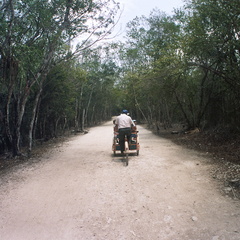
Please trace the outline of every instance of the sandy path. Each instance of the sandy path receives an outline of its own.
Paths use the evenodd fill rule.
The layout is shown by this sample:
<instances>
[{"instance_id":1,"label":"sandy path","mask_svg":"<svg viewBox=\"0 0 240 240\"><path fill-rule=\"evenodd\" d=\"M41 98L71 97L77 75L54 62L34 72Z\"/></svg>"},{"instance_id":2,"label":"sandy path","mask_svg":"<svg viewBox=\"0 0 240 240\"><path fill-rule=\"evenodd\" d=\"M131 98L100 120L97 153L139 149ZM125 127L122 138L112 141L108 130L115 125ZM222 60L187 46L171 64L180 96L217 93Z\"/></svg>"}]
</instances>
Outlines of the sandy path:
<instances>
[{"instance_id":1,"label":"sandy path","mask_svg":"<svg viewBox=\"0 0 240 240\"><path fill-rule=\"evenodd\" d=\"M149 240L240 240L240 203L221 195L216 182L211 178L209 173L212 167L211 162L195 152L185 149L157 136L139 126L141 147L139 156L130 157L129 166L125 167L120 157L113 157L111 152L112 136L112 124L109 122L101 126L92 128L88 134L71 138L55 151L43 159L40 163L17 170L5 177L4 182L0 186L0 240L86 240L90 239L103 240L132 240L136 239Z\"/></svg>"}]
</instances>

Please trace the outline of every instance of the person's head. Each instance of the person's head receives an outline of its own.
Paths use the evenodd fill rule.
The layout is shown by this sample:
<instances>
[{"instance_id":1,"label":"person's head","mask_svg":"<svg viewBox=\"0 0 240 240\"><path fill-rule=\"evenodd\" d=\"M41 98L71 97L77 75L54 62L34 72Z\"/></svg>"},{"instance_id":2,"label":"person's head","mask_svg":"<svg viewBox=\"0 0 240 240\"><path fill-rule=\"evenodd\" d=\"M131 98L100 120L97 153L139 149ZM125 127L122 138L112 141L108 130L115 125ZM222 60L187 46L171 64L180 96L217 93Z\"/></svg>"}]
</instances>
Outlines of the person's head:
<instances>
[{"instance_id":1,"label":"person's head","mask_svg":"<svg viewBox=\"0 0 240 240\"><path fill-rule=\"evenodd\" d=\"M128 112L125 108L124 110L122 110L123 115L124 114L128 114Z\"/></svg>"}]
</instances>

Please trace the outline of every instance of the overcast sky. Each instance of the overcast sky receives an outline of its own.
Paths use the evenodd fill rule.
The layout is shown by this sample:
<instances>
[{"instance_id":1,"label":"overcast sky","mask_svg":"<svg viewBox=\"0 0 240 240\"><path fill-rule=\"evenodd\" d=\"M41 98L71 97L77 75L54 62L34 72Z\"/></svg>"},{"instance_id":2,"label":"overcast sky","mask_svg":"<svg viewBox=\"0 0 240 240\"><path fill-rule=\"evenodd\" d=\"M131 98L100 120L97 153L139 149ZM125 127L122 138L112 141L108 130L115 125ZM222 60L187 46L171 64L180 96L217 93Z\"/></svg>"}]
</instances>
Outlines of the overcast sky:
<instances>
[{"instance_id":1,"label":"overcast sky","mask_svg":"<svg viewBox=\"0 0 240 240\"><path fill-rule=\"evenodd\" d=\"M159 10L164 12L168 14L172 14L174 10L174 8L179 8L183 6L184 4L183 0L119 0L116 2L119 2L121 7L122 10L123 8L123 12L114 32L119 32L119 31L123 33L120 38L124 35L124 31L127 23L132 20L137 16L140 17L143 15L147 17L149 16L151 11L155 8L158 8Z\"/></svg>"}]
</instances>

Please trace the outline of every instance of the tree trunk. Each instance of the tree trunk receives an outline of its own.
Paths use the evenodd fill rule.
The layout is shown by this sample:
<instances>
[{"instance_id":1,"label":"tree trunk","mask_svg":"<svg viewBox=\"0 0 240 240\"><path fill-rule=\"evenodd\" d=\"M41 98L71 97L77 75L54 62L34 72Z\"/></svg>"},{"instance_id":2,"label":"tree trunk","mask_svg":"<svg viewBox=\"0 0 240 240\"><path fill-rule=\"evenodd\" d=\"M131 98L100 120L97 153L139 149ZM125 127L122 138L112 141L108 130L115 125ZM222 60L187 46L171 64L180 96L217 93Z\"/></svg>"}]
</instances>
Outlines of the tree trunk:
<instances>
[{"instance_id":1,"label":"tree trunk","mask_svg":"<svg viewBox=\"0 0 240 240\"><path fill-rule=\"evenodd\" d=\"M40 97L42 92L42 88L43 82L41 81L39 86L39 90L35 98L35 99L32 112L32 117L29 128L29 140L28 153L29 155L32 150L33 140L34 125L36 124L37 109L39 105Z\"/></svg>"},{"instance_id":2,"label":"tree trunk","mask_svg":"<svg viewBox=\"0 0 240 240\"><path fill-rule=\"evenodd\" d=\"M62 129L62 133L64 136L66 128L68 122L66 114L64 117L64 121Z\"/></svg>"},{"instance_id":3,"label":"tree trunk","mask_svg":"<svg viewBox=\"0 0 240 240\"><path fill-rule=\"evenodd\" d=\"M138 102L135 91L134 87L133 86L133 91L135 103L135 105L139 110L144 118L144 119L146 122L147 124L148 122L148 120L141 108L139 103Z\"/></svg>"},{"instance_id":4,"label":"tree trunk","mask_svg":"<svg viewBox=\"0 0 240 240\"><path fill-rule=\"evenodd\" d=\"M12 141L13 143L12 134L10 128L10 106L13 89L13 85L9 90L8 92L8 96L6 105L5 110L5 114L4 114L5 116L3 122L4 122L5 132L7 140L8 151L9 150L13 149L12 148Z\"/></svg>"},{"instance_id":5,"label":"tree trunk","mask_svg":"<svg viewBox=\"0 0 240 240\"><path fill-rule=\"evenodd\" d=\"M89 108L92 98L92 96L94 87L93 85L89 96L89 97L85 112L85 118L84 122L88 121L87 120L88 112Z\"/></svg>"},{"instance_id":6,"label":"tree trunk","mask_svg":"<svg viewBox=\"0 0 240 240\"><path fill-rule=\"evenodd\" d=\"M58 136L58 125L61 118L60 115L55 122L54 129L54 137L57 138Z\"/></svg>"},{"instance_id":7,"label":"tree trunk","mask_svg":"<svg viewBox=\"0 0 240 240\"><path fill-rule=\"evenodd\" d=\"M22 102L21 99L18 99L17 116L16 124L14 134L15 140L14 138L13 144L13 148L14 148L16 152L15 153L16 155L20 155L20 142L21 134L20 132L23 118L24 112L25 114L25 109L26 105L30 92L30 87L27 87L22 99Z\"/></svg>"},{"instance_id":8,"label":"tree trunk","mask_svg":"<svg viewBox=\"0 0 240 240\"><path fill-rule=\"evenodd\" d=\"M81 127L81 131L84 132L85 131L84 127L85 123L85 109L83 109L82 114L82 118Z\"/></svg>"},{"instance_id":9,"label":"tree trunk","mask_svg":"<svg viewBox=\"0 0 240 240\"><path fill-rule=\"evenodd\" d=\"M79 127L81 126L79 126L82 120L83 119L80 119L81 114L80 114L82 107L82 102L83 94L84 84L82 84L80 91L80 95L79 93L80 98L78 100L76 97L76 101L75 116L75 132L76 134L79 130Z\"/></svg>"},{"instance_id":10,"label":"tree trunk","mask_svg":"<svg viewBox=\"0 0 240 240\"><path fill-rule=\"evenodd\" d=\"M192 127L191 124L191 122L188 117L186 113L180 100L176 92L177 91L174 91L176 99L181 110L188 126L188 127Z\"/></svg>"},{"instance_id":11,"label":"tree trunk","mask_svg":"<svg viewBox=\"0 0 240 240\"><path fill-rule=\"evenodd\" d=\"M75 121L74 125L75 133L78 131L79 127L78 114L79 116L78 112L79 114L79 102L77 98L76 97L75 106L75 112L74 123Z\"/></svg>"}]
</instances>

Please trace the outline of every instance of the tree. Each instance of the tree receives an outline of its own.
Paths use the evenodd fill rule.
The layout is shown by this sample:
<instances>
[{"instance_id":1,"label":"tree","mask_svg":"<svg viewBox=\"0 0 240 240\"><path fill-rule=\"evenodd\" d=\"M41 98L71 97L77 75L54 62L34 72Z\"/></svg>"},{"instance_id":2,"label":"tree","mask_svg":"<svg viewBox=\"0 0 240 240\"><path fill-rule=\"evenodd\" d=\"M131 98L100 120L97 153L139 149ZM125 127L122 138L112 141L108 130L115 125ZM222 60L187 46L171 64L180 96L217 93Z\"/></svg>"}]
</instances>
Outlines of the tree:
<instances>
[{"instance_id":1,"label":"tree","mask_svg":"<svg viewBox=\"0 0 240 240\"><path fill-rule=\"evenodd\" d=\"M113 19L118 7L118 3L102 0L95 2L90 0L80 1L62 0L58 1L36 0L16 2L13 0L2 1L0 20L1 22L0 37L1 82L4 92L2 92L4 109L2 109L5 136L9 145L12 149L13 155L18 155L20 152L21 127L26 105L31 91L37 83L39 94L36 94L35 109L38 103L39 95L41 95L42 87L48 73L54 64L65 59L72 57L82 49L89 46L89 34L79 47L77 47L75 52L71 52L64 46L72 39L82 34L88 33L92 36L98 36L91 44L92 44L104 36L109 33L109 26L113 25ZM35 118L35 110L33 109L32 125Z\"/></svg>"},{"instance_id":2,"label":"tree","mask_svg":"<svg viewBox=\"0 0 240 240\"><path fill-rule=\"evenodd\" d=\"M156 9L150 14L150 17L135 18L133 21L128 24L128 38L127 45L123 54L121 54L122 58L122 65L125 66L126 75L125 82L127 85L128 91L134 98L130 101L134 103L138 110L137 116L141 117L151 125L160 120L160 117L165 123L170 122L170 106L167 102L172 102L172 95L168 95L172 90L172 86L166 83L172 79L176 79L181 72L178 65L174 65L173 63L177 63L179 59L178 53L179 49L179 38L180 28L176 23L174 18L167 15Z\"/></svg>"},{"instance_id":3,"label":"tree","mask_svg":"<svg viewBox=\"0 0 240 240\"><path fill-rule=\"evenodd\" d=\"M234 122L239 126L239 117L237 113L239 109L239 34L239 19L240 13L239 9L240 5L239 1L233 0L227 2L222 0L212 1L199 0L195 1L190 1L187 6L188 12L184 17L183 24L184 28L184 32L182 48L184 55L185 61L188 62L189 68L194 69L199 72L202 71L205 78L204 85L200 82L203 91L206 97L208 95L209 100L204 100L209 102L209 107L205 109L207 122L215 125L220 123L225 124L230 122ZM231 115L233 119L229 119L229 113L236 113ZM213 122L211 118L219 120Z\"/></svg>"},{"instance_id":4,"label":"tree","mask_svg":"<svg viewBox=\"0 0 240 240\"><path fill-rule=\"evenodd\" d=\"M80 64L83 69L88 72L88 84L85 86L87 95L83 95L83 100L85 100L85 104L86 108L82 110L84 110L84 122L88 125L97 124L103 120L109 119L112 115L116 100L117 100L115 96L113 91L115 83L118 80L120 72L118 67L114 60L114 51L112 50L111 45L101 46L91 50L88 49L81 60Z\"/></svg>"}]
</instances>

